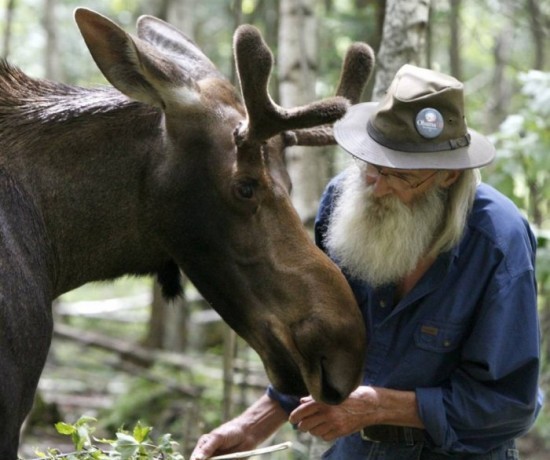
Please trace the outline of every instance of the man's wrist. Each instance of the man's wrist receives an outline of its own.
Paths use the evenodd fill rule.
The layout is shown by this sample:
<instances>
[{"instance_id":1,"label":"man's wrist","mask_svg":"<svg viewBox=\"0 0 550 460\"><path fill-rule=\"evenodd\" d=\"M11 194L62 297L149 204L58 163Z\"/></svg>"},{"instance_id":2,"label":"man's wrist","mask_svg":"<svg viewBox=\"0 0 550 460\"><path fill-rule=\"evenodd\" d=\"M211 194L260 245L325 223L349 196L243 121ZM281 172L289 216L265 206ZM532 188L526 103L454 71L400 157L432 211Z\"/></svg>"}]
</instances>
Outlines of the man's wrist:
<instances>
[{"instance_id":1,"label":"man's wrist","mask_svg":"<svg viewBox=\"0 0 550 460\"><path fill-rule=\"evenodd\" d=\"M283 424L287 421L288 417L287 413L282 409L278 402L273 400L266 395L264 395L234 420L241 425L243 431L247 432L257 440L257 444L261 443L276 431Z\"/></svg>"}]
</instances>

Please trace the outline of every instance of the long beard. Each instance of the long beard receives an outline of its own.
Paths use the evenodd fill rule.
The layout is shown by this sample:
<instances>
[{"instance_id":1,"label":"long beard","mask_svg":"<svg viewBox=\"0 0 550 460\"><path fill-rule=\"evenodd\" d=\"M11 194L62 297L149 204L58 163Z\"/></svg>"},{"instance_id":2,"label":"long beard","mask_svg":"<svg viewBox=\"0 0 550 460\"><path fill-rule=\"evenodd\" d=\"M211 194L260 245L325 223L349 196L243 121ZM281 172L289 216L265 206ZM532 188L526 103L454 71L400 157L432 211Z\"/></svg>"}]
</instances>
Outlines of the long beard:
<instances>
[{"instance_id":1,"label":"long beard","mask_svg":"<svg viewBox=\"0 0 550 460\"><path fill-rule=\"evenodd\" d=\"M420 197L411 204L405 205L395 196L389 195L379 198L373 196L372 187L366 184L358 167L350 167L348 171L331 217L325 237L325 243L330 256L337 261L339 265L353 277L364 280L374 287L398 282L413 271L421 259L428 254L430 247L442 224L445 210L445 196L438 187Z\"/></svg>"}]
</instances>

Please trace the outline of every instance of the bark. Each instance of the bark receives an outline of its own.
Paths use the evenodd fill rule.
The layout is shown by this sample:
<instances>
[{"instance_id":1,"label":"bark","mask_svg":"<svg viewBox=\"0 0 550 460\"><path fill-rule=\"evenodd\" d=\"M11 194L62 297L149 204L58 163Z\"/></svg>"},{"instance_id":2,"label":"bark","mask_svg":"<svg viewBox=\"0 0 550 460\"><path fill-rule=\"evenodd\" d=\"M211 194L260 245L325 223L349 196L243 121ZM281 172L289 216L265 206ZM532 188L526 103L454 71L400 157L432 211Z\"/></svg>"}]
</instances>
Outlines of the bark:
<instances>
[{"instance_id":1,"label":"bark","mask_svg":"<svg viewBox=\"0 0 550 460\"><path fill-rule=\"evenodd\" d=\"M387 0L382 41L377 58L377 69L374 88L373 99L380 100L400 67L405 64L424 65L427 26L429 17L430 0Z\"/></svg>"}]
</instances>

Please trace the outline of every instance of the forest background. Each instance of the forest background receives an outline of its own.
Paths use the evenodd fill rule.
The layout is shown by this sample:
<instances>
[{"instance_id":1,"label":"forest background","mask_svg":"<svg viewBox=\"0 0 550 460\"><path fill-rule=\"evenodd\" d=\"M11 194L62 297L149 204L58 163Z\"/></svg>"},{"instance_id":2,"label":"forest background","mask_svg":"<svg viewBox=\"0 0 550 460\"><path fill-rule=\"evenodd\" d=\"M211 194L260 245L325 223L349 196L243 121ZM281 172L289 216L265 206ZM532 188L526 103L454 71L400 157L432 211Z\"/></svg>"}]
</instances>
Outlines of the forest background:
<instances>
[{"instance_id":1,"label":"forest background","mask_svg":"<svg viewBox=\"0 0 550 460\"><path fill-rule=\"evenodd\" d=\"M530 221L538 237L537 271L544 365L540 384L547 393L550 375L550 85L550 2L542 0L110 0L5 0L0 7L0 54L31 75L84 86L106 84L86 49L73 20L74 8L83 6L97 10L132 32L138 15L150 14L166 19L193 38L224 74L233 80L232 34L239 23L251 23L260 28L276 57L277 67L270 84L274 99L284 106L298 105L333 93L345 50L353 41L365 41L375 49L378 61L375 75L362 98L377 101L402 63L412 63L452 74L465 83L468 125L492 138L498 150L496 162L483 170L483 178L511 198ZM177 305L164 304L152 279L130 279L110 285L89 285L61 297L55 306L58 326L34 413L24 431L25 458L31 458L32 446L46 447L62 442L53 436L52 424L61 418L73 422L82 412L99 416L101 429L132 425L138 418L163 432L170 431L188 453L199 435L234 415L261 393L266 380L256 354L227 329L187 282L186 295ZM346 156L336 149L294 149L288 152L288 165L294 185L293 200L305 224L311 225L321 191L331 176L346 166ZM545 407L534 429L520 443L524 459L550 458L550 410ZM294 440L292 453L279 458L314 458L310 439L287 428L275 440Z\"/></svg>"}]
</instances>

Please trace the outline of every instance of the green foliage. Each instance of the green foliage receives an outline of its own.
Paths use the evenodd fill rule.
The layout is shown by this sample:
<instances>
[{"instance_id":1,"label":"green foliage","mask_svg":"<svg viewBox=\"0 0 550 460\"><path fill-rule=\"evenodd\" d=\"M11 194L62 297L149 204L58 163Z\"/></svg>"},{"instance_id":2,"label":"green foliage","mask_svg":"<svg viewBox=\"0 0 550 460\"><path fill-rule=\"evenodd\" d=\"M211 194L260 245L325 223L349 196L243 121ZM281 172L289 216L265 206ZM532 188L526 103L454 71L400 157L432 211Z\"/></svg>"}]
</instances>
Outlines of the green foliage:
<instances>
[{"instance_id":1,"label":"green foliage","mask_svg":"<svg viewBox=\"0 0 550 460\"><path fill-rule=\"evenodd\" d=\"M531 222L542 228L550 228L550 222L545 221L544 216L548 216L550 199L550 146L550 73L538 71L530 71L519 76L522 87L523 104L518 113L509 115L501 125L499 131L493 136L498 152L496 164L489 180L508 196L513 199L520 208L526 211Z\"/></svg>"},{"instance_id":2,"label":"green foliage","mask_svg":"<svg viewBox=\"0 0 550 460\"><path fill-rule=\"evenodd\" d=\"M519 75L519 79L522 86L521 95L524 101L518 112L510 115L504 120L494 138L498 153L496 163L493 170L487 179L515 202L519 208L525 211L529 220L535 227L538 242L537 261L537 275L542 306L547 304L550 294L548 284L550 277L550 222L548 218L550 210L550 138L550 73L533 70Z\"/></svg>"},{"instance_id":3,"label":"green foliage","mask_svg":"<svg viewBox=\"0 0 550 460\"><path fill-rule=\"evenodd\" d=\"M76 452L62 454L56 449L50 449L46 452L36 452L40 459L59 460L63 459L72 460L184 460L183 456L175 450L176 443L171 439L171 434L165 434L160 437L155 444L151 438L152 428L138 422L131 432L121 429L116 432L114 440L98 439L92 436L96 428L97 420L91 417L82 416L75 424L60 422L55 425L58 432L63 435L70 436ZM97 443L108 446L107 449L99 447L93 443Z\"/></svg>"},{"instance_id":4,"label":"green foliage","mask_svg":"<svg viewBox=\"0 0 550 460\"><path fill-rule=\"evenodd\" d=\"M539 284L539 288L542 294L548 296L550 295L550 289L549 285L550 277L550 232L548 231L536 230L538 243L537 256L537 277Z\"/></svg>"},{"instance_id":5,"label":"green foliage","mask_svg":"<svg viewBox=\"0 0 550 460\"><path fill-rule=\"evenodd\" d=\"M165 413L177 405L177 399L182 397L180 394L170 394L170 389L163 385L149 382L144 379L135 379L129 386L128 391L118 397L115 406L105 413L101 418L102 422L102 426L108 430L112 430L121 425L136 422L140 417L146 423L153 424L161 429L165 429L164 423ZM143 419L143 414L146 414L147 420Z\"/></svg>"}]
</instances>

